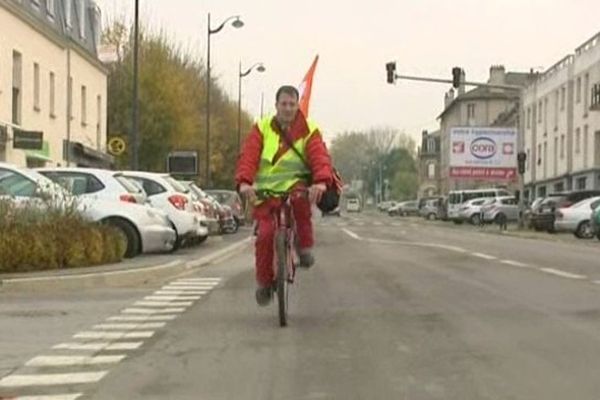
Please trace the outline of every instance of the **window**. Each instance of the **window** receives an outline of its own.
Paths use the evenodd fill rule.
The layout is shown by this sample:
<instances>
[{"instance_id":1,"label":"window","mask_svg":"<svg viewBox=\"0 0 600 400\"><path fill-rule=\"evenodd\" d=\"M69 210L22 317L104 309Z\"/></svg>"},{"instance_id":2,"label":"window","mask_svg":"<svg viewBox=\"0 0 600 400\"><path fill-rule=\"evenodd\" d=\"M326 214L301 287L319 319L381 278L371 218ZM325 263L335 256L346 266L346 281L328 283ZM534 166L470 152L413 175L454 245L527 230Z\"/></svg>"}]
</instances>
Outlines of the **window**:
<instances>
[{"instance_id":1,"label":"window","mask_svg":"<svg viewBox=\"0 0 600 400\"><path fill-rule=\"evenodd\" d=\"M578 178L576 181L576 189L579 190L585 190L587 187L587 177L582 177L584 178Z\"/></svg>"},{"instance_id":2,"label":"window","mask_svg":"<svg viewBox=\"0 0 600 400\"><path fill-rule=\"evenodd\" d=\"M531 127L531 122L532 112L531 107L528 107L527 110L527 129L530 129Z\"/></svg>"},{"instance_id":3,"label":"window","mask_svg":"<svg viewBox=\"0 0 600 400\"><path fill-rule=\"evenodd\" d=\"M544 142L543 147L543 160L544 176L548 175L547 174L547 142Z\"/></svg>"},{"instance_id":4,"label":"window","mask_svg":"<svg viewBox=\"0 0 600 400\"><path fill-rule=\"evenodd\" d=\"M146 179L133 177L132 179L140 184L143 188L146 193L149 197L162 193L166 192L165 188L159 184L153 181Z\"/></svg>"},{"instance_id":5,"label":"window","mask_svg":"<svg viewBox=\"0 0 600 400\"><path fill-rule=\"evenodd\" d=\"M86 2L83 0L78 1L79 7L79 21L80 35L81 39L86 37L85 33L86 29L86 21L85 8Z\"/></svg>"},{"instance_id":6,"label":"window","mask_svg":"<svg viewBox=\"0 0 600 400\"><path fill-rule=\"evenodd\" d=\"M475 117L475 104L472 103L467 105L467 119L469 120L473 120Z\"/></svg>"},{"instance_id":7,"label":"window","mask_svg":"<svg viewBox=\"0 0 600 400\"><path fill-rule=\"evenodd\" d=\"M65 16L67 28L70 29L72 28L72 0L65 0L64 4L65 6Z\"/></svg>"},{"instance_id":8,"label":"window","mask_svg":"<svg viewBox=\"0 0 600 400\"><path fill-rule=\"evenodd\" d=\"M56 87L55 76L54 72L50 72L49 77L49 114L51 118L55 118L56 117L55 112L55 93Z\"/></svg>"},{"instance_id":9,"label":"window","mask_svg":"<svg viewBox=\"0 0 600 400\"><path fill-rule=\"evenodd\" d=\"M435 179L436 173L436 167L434 163L430 163L429 165L428 163L428 179Z\"/></svg>"},{"instance_id":10,"label":"window","mask_svg":"<svg viewBox=\"0 0 600 400\"><path fill-rule=\"evenodd\" d=\"M587 117L588 115L589 100L590 86L589 77L589 73L586 73L584 77L584 117Z\"/></svg>"},{"instance_id":11,"label":"window","mask_svg":"<svg viewBox=\"0 0 600 400\"><path fill-rule=\"evenodd\" d=\"M541 165L542 161L542 145L540 144L538 145L537 156L537 165Z\"/></svg>"},{"instance_id":12,"label":"window","mask_svg":"<svg viewBox=\"0 0 600 400\"><path fill-rule=\"evenodd\" d=\"M561 135L560 152L560 158L563 159L565 158L565 134Z\"/></svg>"},{"instance_id":13,"label":"window","mask_svg":"<svg viewBox=\"0 0 600 400\"><path fill-rule=\"evenodd\" d=\"M558 129L558 125L559 117L558 119L559 111L559 92L558 88L555 92L554 105L554 110L553 108L554 114L554 130L557 131Z\"/></svg>"},{"instance_id":14,"label":"window","mask_svg":"<svg viewBox=\"0 0 600 400\"><path fill-rule=\"evenodd\" d=\"M46 171L41 173L68 190L75 195L80 195L96 193L104 189L105 187L95 176L84 173L60 172L50 171Z\"/></svg>"},{"instance_id":15,"label":"window","mask_svg":"<svg viewBox=\"0 0 600 400\"><path fill-rule=\"evenodd\" d=\"M544 114L543 118L544 124L544 134L547 134L548 126L548 99L547 96L544 100Z\"/></svg>"},{"instance_id":16,"label":"window","mask_svg":"<svg viewBox=\"0 0 600 400\"><path fill-rule=\"evenodd\" d=\"M538 111L537 109L538 115L538 123L541 123L542 121L542 114L543 102L540 100L538 107Z\"/></svg>"},{"instance_id":17,"label":"window","mask_svg":"<svg viewBox=\"0 0 600 400\"><path fill-rule=\"evenodd\" d=\"M527 149L526 167L526 170L529 171L530 169L530 165L531 153L530 149Z\"/></svg>"},{"instance_id":18,"label":"window","mask_svg":"<svg viewBox=\"0 0 600 400\"><path fill-rule=\"evenodd\" d=\"M38 63L34 63L34 67L33 69L34 73L33 80L34 91L33 95L34 103L34 110L36 111L40 111L40 68Z\"/></svg>"},{"instance_id":19,"label":"window","mask_svg":"<svg viewBox=\"0 0 600 400\"><path fill-rule=\"evenodd\" d=\"M560 110L563 111L565 110L566 94L566 89L564 85L561 89L561 95L560 106Z\"/></svg>"},{"instance_id":20,"label":"window","mask_svg":"<svg viewBox=\"0 0 600 400\"><path fill-rule=\"evenodd\" d=\"M580 103L581 101L581 92L582 88L581 86L582 82L581 81L581 77L579 77L577 78L576 89L576 103Z\"/></svg>"},{"instance_id":21,"label":"window","mask_svg":"<svg viewBox=\"0 0 600 400\"><path fill-rule=\"evenodd\" d=\"M81 87L81 124L83 125L87 125L87 88L84 84Z\"/></svg>"},{"instance_id":22,"label":"window","mask_svg":"<svg viewBox=\"0 0 600 400\"><path fill-rule=\"evenodd\" d=\"M559 145L558 141L558 137L555 137L554 140L554 153L553 151L554 157L554 172L555 176L557 174L558 160L558 145Z\"/></svg>"},{"instance_id":23,"label":"window","mask_svg":"<svg viewBox=\"0 0 600 400\"><path fill-rule=\"evenodd\" d=\"M102 121L102 99L100 95L98 95L97 98L97 114L96 133L97 149L101 151L102 143L102 137L101 133Z\"/></svg>"},{"instance_id":24,"label":"window","mask_svg":"<svg viewBox=\"0 0 600 400\"><path fill-rule=\"evenodd\" d=\"M589 141L588 134L588 125L585 125L584 127L583 140L584 168L588 168L588 150L587 152L588 146L588 139Z\"/></svg>"},{"instance_id":25,"label":"window","mask_svg":"<svg viewBox=\"0 0 600 400\"><path fill-rule=\"evenodd\" d=\"M558 183L557 182L554 186L554 191L557 192L563 192L564 190L564 183L562 182Z\"/></svg>"},{"instance_id":26,"label":"window","mask_svg":"<svg viewBox=\"0 0 600 400\"><path fill-rule=\"evenodd\" d=\"M578 154L581 152L581 129L577 127L576 132L575 149L575 153Z\"/></svg>"},{"instance_id":27,"label":"window","mask_svg":"<svg viewBox=\"0 0 600 400\"><path fill-rule=\"evenodd\" d=\"M0 169L0 195L7 195L23 197L35 197L37 190L37 184L21 175L8 170Z\"/></svg>"},{"instance_id":28,"label":"window","mask_svg":"<svg viewBox=\"0 0 600 400\"><path fill-rule=\"evenodd\" d=\"M55 4L54 0L46 0L46 6L48 14L52 17L54 17L55 13Z\"/></svg>"},{"instance_id":29,"label":"window","mask_svg":"<svg viewBox=\"0 0 600 400\"><path fill-rule=\"evenodd\" d=\"M13 74L12 97L12 123L17 125L21 125L21 110L22 94L21 90L22 80L22 57L20 53L13 51Z\"/></svg>"}]
</instances>

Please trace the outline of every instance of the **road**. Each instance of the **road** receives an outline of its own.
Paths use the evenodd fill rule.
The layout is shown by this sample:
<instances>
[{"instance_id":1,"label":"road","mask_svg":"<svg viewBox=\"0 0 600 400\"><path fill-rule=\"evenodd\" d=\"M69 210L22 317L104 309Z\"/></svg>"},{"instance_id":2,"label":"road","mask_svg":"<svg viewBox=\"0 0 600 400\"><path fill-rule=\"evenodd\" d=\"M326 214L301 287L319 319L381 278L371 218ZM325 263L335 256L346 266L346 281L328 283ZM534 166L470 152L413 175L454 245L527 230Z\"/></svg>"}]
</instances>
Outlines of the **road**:
<instances>
[{"instance_id":1,"label":"road","mask_svg":"<svg viewBox=\"0 0 600 400\"><path fill-rule=\"evenodd\" d=\"M32 344L33 334L11 342L12 359L0 366L0 396L56 396L35 398L53 400L76 399L405 399L409 400L452 399L597 399L600 388L600 243L565 243L485 234L408 219L369 214L358 214L337 218L317 219L317 264L311 271L302 271L294 291L289 328L278 328L275 307L259 308L255 305L251 249L156 287L100 288L82 293L12 295L13 312L34 312L44 298L60 296L61 302L53 307L54 312L77 309L73 302L82 300L86 311L52 320L61 327L49 326L50 338L43 337L44 328L30 318L30 329L37 330L40 343ZM80 350L82 343L97 349ZM8 349L0 347L0 360ZM9 296L0 293L0 304ZM23 345L22 355L14 350ZM0 312L0 325L6 318Z\"/></svg>"}]
</instances>

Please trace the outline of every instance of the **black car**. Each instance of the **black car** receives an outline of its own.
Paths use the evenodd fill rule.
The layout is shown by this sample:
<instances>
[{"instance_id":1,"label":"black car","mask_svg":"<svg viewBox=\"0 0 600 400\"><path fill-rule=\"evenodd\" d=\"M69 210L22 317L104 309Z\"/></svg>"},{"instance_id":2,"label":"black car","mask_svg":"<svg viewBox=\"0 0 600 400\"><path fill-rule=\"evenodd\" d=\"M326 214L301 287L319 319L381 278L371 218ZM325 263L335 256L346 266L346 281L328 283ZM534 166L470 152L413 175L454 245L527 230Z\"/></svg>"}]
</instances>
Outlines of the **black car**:
<instances>
[{"instance_id":1,"label":"black car","mask_svg":"<svg viewBox=\"0 0 600 400\"><path fill-rule=\"evenodd\" d=\"M565 208L591 197L600 196L600 191L596 190L586 190L584 191L580 191L560 193L555 193L548 196L538 205L537 209L532 210L531 219L531 226L537 231L546 231L550 233L555 233L554 223L556 218L555 211L561 208Z\"/></svg>"}]
</instances>

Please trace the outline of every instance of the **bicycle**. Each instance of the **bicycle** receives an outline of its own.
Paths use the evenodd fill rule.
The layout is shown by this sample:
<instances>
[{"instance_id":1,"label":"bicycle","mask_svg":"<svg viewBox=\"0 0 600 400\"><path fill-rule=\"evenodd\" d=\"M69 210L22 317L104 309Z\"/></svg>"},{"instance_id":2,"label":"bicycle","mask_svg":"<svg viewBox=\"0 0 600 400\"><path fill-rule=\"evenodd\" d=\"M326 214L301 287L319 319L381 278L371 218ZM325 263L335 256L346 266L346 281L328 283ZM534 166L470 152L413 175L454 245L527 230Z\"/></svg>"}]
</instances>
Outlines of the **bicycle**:
<instances>
[{"instance_id":1,"label":"bicycle","mask_svg":"<svg viewBox=\"0 0 600 400\"><path fill-rule=\"evenodd\" d=\"M275 227L274 248L274 273L275 277L274 282L274 290L277 294L279 318L279 322L281 327L287 326L288 319L289 293L290 285L294 284L296 273L296 268L298 264L298 258L295 221L292 210L291 197L294 195L305 195L307 191L281 192L261 190L256 192L259 198L264 199L271 197L279 197L282 201L277 213L273 215Z\"/></svg>"}]
</instances>

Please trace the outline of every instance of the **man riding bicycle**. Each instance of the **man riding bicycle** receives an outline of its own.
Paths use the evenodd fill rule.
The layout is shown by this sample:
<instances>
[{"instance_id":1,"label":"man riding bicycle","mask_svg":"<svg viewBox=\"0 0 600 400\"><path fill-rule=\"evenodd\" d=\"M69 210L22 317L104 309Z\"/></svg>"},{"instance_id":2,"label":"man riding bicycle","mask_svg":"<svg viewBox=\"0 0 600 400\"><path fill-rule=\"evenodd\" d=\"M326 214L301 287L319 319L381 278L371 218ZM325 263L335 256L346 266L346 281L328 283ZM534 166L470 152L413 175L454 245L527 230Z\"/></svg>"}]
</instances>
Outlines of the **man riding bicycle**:
<instances>
[{"instance_id":1,"label":"man riding bicycle","mask_svg":"<svg viewBox=\"0 0 600 400\"><path fill-rule=\"evenodd\" d=\"M238 162L235 179L240 192L251 201L255 202L254 217L258 225L258 234L256 240L255 260L257 285L256 296L257 303L262 306L268 305L272 297L274 274L273 266L275 229L273 214L281 206L281 199L273 197L257 201L256 191L289 192L295 221L299 247L300 267L310 268L315 262L312 252L314 241L313 234L311 204L318 203L333 179L333 172L331 159L318 128L312 121L308 121L299 109L299 93L294 86L282 86L276 93L276 115L264 118L254 125L244 144Z\"/></svg>"}]
</instances>

